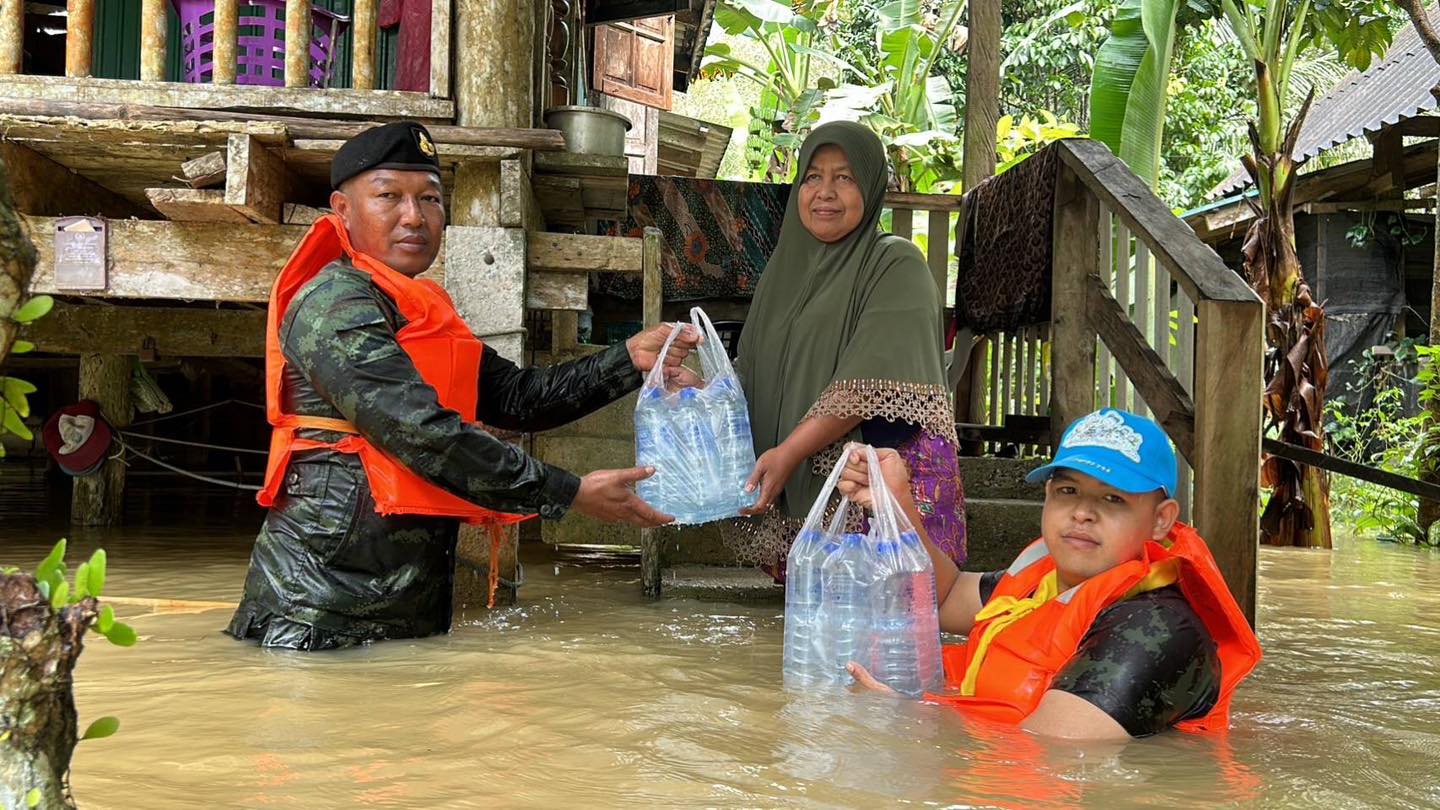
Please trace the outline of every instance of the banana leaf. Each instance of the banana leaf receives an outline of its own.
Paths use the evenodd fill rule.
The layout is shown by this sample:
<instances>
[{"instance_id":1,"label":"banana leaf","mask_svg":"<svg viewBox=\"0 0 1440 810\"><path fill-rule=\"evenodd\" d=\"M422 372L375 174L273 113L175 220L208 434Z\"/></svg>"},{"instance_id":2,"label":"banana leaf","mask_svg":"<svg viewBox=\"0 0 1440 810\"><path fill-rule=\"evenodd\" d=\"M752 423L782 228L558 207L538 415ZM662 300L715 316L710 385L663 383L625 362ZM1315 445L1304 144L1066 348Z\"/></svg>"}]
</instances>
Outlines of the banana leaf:
<instances>
[{"instance_id":1,"label":"banana leaf","mask_svg":"<svg viewBox=\"0 0 1440 810\"><path fill-rule=\"evenodd\" d=\"M1111 24L1110 35L1097 53L1091 92L1091 137L1104 143L1153 188L1158 179L1161 141L1163 136L1170 70L1173 60L1178 0L1124 0Z\"/></svg>"}]
</instances>

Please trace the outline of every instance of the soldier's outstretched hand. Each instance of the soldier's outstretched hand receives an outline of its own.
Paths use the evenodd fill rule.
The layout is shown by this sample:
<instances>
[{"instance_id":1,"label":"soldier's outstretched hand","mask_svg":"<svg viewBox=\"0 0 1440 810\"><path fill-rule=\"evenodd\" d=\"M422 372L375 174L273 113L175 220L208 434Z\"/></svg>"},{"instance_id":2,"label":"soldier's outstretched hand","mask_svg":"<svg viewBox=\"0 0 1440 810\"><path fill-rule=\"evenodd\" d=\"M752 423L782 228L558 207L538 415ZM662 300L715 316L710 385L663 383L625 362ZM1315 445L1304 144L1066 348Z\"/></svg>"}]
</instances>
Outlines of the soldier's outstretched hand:
<instances>
[{"instance_id":1,"label":"soldier's outstretched hand","mask_svg":"<svg viewBox=\"0 0 1440 810\"><path fill-rule=\"evenodd\" d=\"M635 493L634 484L655 474L652 466L615 470L598 470L585 475L571 508L575 511L606 523L620 523L646 528L653 528L673 522L674 518L653 508Z\"/></svg>"}]
</instances>

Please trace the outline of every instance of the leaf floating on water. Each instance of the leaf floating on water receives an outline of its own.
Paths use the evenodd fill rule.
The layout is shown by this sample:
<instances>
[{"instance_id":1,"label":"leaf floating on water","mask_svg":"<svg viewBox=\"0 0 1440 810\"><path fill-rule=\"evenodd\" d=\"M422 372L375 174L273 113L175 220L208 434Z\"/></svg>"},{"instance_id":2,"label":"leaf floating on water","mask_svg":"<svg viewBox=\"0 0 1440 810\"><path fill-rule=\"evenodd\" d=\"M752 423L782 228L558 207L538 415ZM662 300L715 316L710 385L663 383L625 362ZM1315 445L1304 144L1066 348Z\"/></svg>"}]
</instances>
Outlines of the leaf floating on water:
<instances>
[{"instance_id":1,"label":"leaf floating on water","mask_svg":"<svg viewBox=\"0 0 1440 810\"><path fill-rule=\"evenodd\" d=\"M105 716L91 723L82 736L81 740L100 739L114 735L118 730L120 722L116 716Z\"/></svg>"}]
</instances>

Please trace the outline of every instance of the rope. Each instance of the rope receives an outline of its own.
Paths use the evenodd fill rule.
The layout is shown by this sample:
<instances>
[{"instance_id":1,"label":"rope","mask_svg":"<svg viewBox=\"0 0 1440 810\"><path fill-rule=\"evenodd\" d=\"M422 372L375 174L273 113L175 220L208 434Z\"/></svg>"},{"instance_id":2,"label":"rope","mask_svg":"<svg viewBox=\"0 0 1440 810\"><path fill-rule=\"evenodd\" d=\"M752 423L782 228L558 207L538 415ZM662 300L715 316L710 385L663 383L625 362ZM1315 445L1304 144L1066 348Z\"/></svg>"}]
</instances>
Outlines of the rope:
<instances>
[{"instance_id":1,"label":"rope","mask_svg":"<svg viewBox=\"0 0 1440 810\"><path fill-rule=\"evenodd\" d=\"M212 484L250 491L259 491L262 487L254 485L241 484L211 477L185 470L153 457L127 445L123 445L126 451L159 466L181 475Z\"/></svg>"},{"instance_id":2,"label":"rope","mask_svg":"<svg viewBox=\"0 0 1440 810\"><path fill-rule=\"evenodd\" d=\"M159 442L175 444L240 453L259 455L268 455L268 451L225 446L158 436L122 430L117 432L126 438L142 439Z\"/></svg>"},{"instance_id":3,"label":"rope","mask_svg":"<svg viewBox=\"0 0 1440 810\"><path fill-rule=\"evenodd\" d=\"M249 406L257 409L264 410L264 406L242 400L229 399L187 410L130 423L129 427L135 427L190 415L226 405L231 403Z\"/></svg>"}]
</instances>

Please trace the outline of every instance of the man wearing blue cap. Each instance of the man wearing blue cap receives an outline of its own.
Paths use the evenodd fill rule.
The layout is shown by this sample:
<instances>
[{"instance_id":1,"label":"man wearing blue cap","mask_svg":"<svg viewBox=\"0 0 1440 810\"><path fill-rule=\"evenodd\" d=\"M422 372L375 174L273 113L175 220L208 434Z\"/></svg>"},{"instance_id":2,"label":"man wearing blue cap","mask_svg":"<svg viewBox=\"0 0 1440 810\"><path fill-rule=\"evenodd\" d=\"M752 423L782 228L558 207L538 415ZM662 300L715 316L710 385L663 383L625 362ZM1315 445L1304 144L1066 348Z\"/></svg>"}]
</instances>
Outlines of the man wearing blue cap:
<instances>
[{"instance_id":1,"label":"man wearing blue cap","mask_svg":"<svg viewBox=\"0 0 1440 810\"><path fill-rule=\"evenodd\" d=\"M1166 434L1154 421L1124 411L1105 409L1081 417L1067 429L1052 462L1031 472L1027 480L1047 484L1040 538L1029 545L1008 569L984 574L960 571L947 555L925 542L935 568L941 630L969 635L964 644L945 646L946 691L926 697L953 706L969 716L1014 723L1036 733L1078 740L1148 736L1170 727L1197 732L1226 727L1232 691L1260 660L1260 647L1202 539L1178 518L1176 459ZM879 451L883 480L924 538L903 461L891 451ZM862 454L852 454L839 488L854 501L870 503L870 477ZM850 670L865 687L885 688L855 663Z\"/></svg>"}]
</instances>

